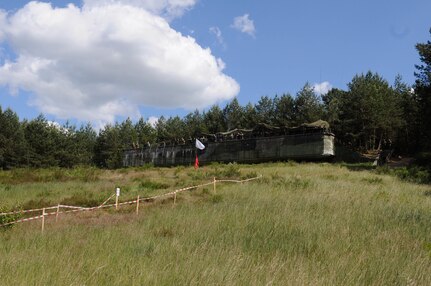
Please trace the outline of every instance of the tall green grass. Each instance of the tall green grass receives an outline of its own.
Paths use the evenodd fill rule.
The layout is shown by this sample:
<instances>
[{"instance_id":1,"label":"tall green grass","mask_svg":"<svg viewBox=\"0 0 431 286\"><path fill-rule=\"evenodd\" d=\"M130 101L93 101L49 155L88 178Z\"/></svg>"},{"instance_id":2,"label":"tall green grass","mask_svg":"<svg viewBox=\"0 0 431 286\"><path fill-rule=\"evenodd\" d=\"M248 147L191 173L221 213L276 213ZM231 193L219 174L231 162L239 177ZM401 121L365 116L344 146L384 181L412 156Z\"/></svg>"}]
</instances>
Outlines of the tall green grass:
<instances>
[{"instance_id":1,"label":"tall green grass","mask_svg":"<svg viewBox=\"0 0 431 286\"><path fill-rule=\"evenodd\" d=\"M118 212L112 210L61 217L59 223L49 218L43 235L40 231L40 221L21 225L12 229L0 231L0 277L3 285L268 285L431 285L431 198L428 194L429 186L403 182L395 177L363 171L353 171L340 165L275 163L275 164L235 166L241 178L253 174L263 174L263 180L245 184L219 184L215 195L211 187L179 194L176 205L169 199L142 204L139 216L134 213L134 207L125 208ZM85 192L91 193L110 184L129 184L125 196L133 196L153 182L166 185L151 185L147 192L163 192L176 186L195 182L232 167L217 164L194 171L190 168L152 169L101 173L97 182L89 183L74 181L63 183L46 183L73 189L74 185L92 184ZM58 190L58 197L71 192L66 190ZM45 184L32 186L38 191ZM14 186L25 189L26 184Z\"/></svg>"}]
</instances>

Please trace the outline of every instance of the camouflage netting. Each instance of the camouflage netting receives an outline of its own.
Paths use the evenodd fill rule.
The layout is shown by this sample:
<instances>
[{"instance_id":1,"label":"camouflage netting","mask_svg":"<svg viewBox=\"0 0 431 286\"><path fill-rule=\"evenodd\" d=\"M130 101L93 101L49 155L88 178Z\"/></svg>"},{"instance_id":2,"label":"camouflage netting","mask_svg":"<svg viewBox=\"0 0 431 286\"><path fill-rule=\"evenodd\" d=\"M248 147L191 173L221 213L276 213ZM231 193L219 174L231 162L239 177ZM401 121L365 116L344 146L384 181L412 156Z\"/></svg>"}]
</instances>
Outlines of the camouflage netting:
<instances>
[{"instance_id":1,"label":"camouflage netting","mask_svg":"<svg viewBox=\"0 0 431 286\"><path fill-rule=\"evenodd\" d=\"M329 130L330 126L328 122L323 120L317 120L317 121L310 123L305 123L301 125L309 128L316 128Z\"/></svg>"},{"instance_id":2,"label":"camouflage netting","mask_svg":"<svg viewBox=\"0 0 431 286\"><path fill-rule=\"evenodd\" d=\"M253 137L259 137L276 136L293 134L312 133L320 132L325 131L329 131L330 126L328 122L321 120L310 123L306 123L299 126L293 127L284 126L280 127L272 126L268 124L264 123L259 123L252 129L235 129L225 132L219 132L215 134L210 134L202 133L200 138L203 140L216 141L224 140L241 139Z\"/></svg>"},{"instance_id":3,"label":"camouflage netting","mask_svg":"<svg viewBox=\"0 0 431 286\"><path fill-rule=\"evenodd\" d=\"M242 133L246 134L249 133L255 133L261 131L269 131L278 132L282 130L290 130L305 129L303 128L310 129L320 129L329 130L330 126L328 122L323 120L317 120L317 121L310 123L306 123L299 125L301 126L291 127L286 126L278 127L274 126L264 123L259 123L252 129L234 129L229 131L223 132L218 132L217 135L228 135ZM205 133L202 135L214 135L212 134L205 134Z\"/></svg>"}]
</instances>

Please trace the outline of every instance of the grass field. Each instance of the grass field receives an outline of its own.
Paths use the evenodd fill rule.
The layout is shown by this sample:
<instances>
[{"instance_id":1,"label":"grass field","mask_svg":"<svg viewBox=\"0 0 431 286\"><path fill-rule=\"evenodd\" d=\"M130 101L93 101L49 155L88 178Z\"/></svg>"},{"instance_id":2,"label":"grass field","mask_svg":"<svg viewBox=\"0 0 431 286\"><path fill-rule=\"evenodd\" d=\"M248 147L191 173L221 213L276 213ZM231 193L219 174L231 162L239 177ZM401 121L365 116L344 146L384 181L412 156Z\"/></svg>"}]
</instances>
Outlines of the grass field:
<instances>
[{"instance_id":1,"label":"grass field","mask_svg":"<svg viewBox=\"0 0 431 286\"><path fill-rule=\"evenodd\" d=\"M113 193L116 186L122 187L121 200L164 193L178 188L212 180L213 176L220 178L245 178L263 174L262 180L244 184L218 184L216 195L210 187L179 194L175 207L170 198L141 205L139 216L134 213L134 206L113 210L62 216L56 224L53 218L46 219L45 232L41 234L40 221L20 224L13 228L0 230L0 285L9 285L431 285L431 189L429 185L420 185L404 182L395 177L380 174L365 167L324 164L300 164L287 162L256 165L212 165L195 171L192 167L162 168L147 168L107 171L86 168L70 170L18 170L0 173L0 204L5 210L55 205L59 203L90 206L98 205Z\"/></svg>"}]
</instances>

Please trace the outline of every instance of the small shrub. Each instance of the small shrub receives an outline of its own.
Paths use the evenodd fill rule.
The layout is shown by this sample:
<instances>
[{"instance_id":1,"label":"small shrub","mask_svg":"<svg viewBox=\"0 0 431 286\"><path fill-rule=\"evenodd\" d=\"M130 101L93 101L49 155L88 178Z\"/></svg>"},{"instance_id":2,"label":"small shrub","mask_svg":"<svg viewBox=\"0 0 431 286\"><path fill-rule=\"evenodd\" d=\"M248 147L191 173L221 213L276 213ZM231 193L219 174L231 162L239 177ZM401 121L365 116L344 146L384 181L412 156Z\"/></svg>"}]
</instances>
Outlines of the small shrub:
<instances>
[{"instance_id":1,"label":"small shrub","mask_svg":"<svg viewBox=\"0 0 431 286\"><path fill-rule=\"evenodd\" d=\"M241 178L242 180L254 178L258 177L258 174L254 171L250 172L249 172L242 176Z\"/></svg>"},{"instance_id":2,"label":"small shrub","mask_svg":"<svg viewBox=\"0 0 431 286\"><path fill-rule=\"evenodd\" d=\"M40 197L45 198L50 196L50 192L49 191L45 189L46 190L43 190L37 193L36 196L36 197Z\"/></svg>"},{"instance_id":3,"label":"small shrub","mask_svg":"<svg viewBox=\"0 0 431 286\"><path fill-rule=\"evenodd\" d=\"M269 177L263 177L261 178L257 181L261 184L266 185L271 183L271 181Z\"/></svg>"},{"instance_id":4,"label":"small shrub","mask_svg":"<svg viewBox=\"0 0 431 286\"><path fill-rule=\"evenodd\" d=\"M166 174L165 170L161 168L158 168L157 170L160 177L164 177Z\"/></svg>"},{"instance_id":5,"label":"small shrub","mask_svg":"<svg viewBox=\"0 0 431 286\"><path fill-rule=\"evenodd\" d=\"M307 189L313 186L313 185L311 181L307 179L299 177L300 176L296 176L294 177L293 177L281 180L277 182L276 181L276 185L280 185L284 186L289 189L299 190L302 189L302 190Z\"/></svg>"},{"instance_id":6,"label":"small shrub","mask_svg":"<svg viewBox=\"0 0 431 286\"><path fill-rule=\"evenodd\" d=\"M4 191L9 192L11 190L11 186L9 185L0 185L0 187L4 189Z\"/></svg>"},{"instance_id":7,"label":"small shrub","mask_svg":"<svg viewBox=\"0 0 431 286\"><path fill-rule=\"evenodd\" d=\"M275 172L270 175L271 176L271 180L275 181L279 181L279 180L283 179L283 177L279 175L278 171Z\"/></svg>"},{"instance_id":8,"label":"small shrub","mask_svg":"<svg viewBox=\"0 0 431 286\"><path fill-rule=\"evenodd\" d=\"M431 177L430 170L426 168L419 166L404 167L400 168L392 169L386 166L384 167L380 167L375 170L379 174L384 174L393 175L403 180L415 183L422 184L427 184L431 182Z\"/></svg>"},{"instance_id":9,"label":"small shrub","mask_svg":"<svg viewBox=\"0 0 431 286\"><path fill-rule=\"evenodd\" d=\"M66 205L76 206L85 207L93 207L98 206L102 203L101 201L96 199L90 194L91 195L86 195L82 193L77 193L79 194L74 194L70 197L66 198L61 201L61 204Z\"/></svg>"},{"instance_id":10,"label":"small shrub","mask_svg":"<svg viewBox=\"0 0 431 286\"><path fill-rule=\"evenodd\" d=\"M184 170L185 170L185 167L183 166L179 166L175 168L174 172L174 176L177 178L178 178L180 173Z\"/></svg>"},{"instance_id":11,"label":"small shrub","mask_svg":"<svg viewBox=\"0 0 431 286\"><path fill-rule=\"evenodd\" d=\"M169 187L169 185L164 183L156 182L148 180L143 180L139 185L140 188L149 189L147 190L152 190L165 189Z\"/></svg>"},{"instance_id":12,"label":"small shrub","mask_svg":"<svg viewBox=\"0 0 431 286\"><path fill-rule=\"evenodd\" d=\"M372 177L370 178L363 178L362 181L365 182L369 184L381 184L383 183L383 179L378 177Z\"/></svg>"},{"instance_id":13,"label":"small shrub","mask_svg":"<svg viewBox=\"0 0 431 286\"><path fill-rule=\"evenodd\" d=\"M289 166L297 166L299 163L295 161L290 160L286 162L286 165Z\"/></svg>"},{"instance_id":14,"label":"small shrub","mask_svg":"<svg viewBox=\"0 0 431 286\"><path fill-rule=\"evenodd\" d=\"M324 175L323 178L328 180L333 181L338 180L338 177L334 175Z\"/></svg>"},{"instance_id":15,"label":"small shrub","mask_svg":"<svg viewBox=\"0 0 431 286\"><path fill-rule=\"evenodd\" d=\"M15 221L21 218L22 216L22 214L11 214L7 215L0 215L0 225L1 225ZM4 213L9 212L5 207L1 207L0 205L0 213ZM15 225L9 225L1 228L0 227L0 231L3 229L11 228Z\"/></svg>"},{"instance_id":16,"label":"small shrub","mask_svg":"<svg viewBox=\"0 0 431 286\"><path fill-rule=\"evenodd\" d=\"M198 169L199 170L195 170L188 172L188 176L194 181L200 181L204 179L205 178L207 174L206 174L203 172L202 172Z\"/></svg>"},{"instance_id":17,"label":"small shrub","mask_svg":"<svg viewBox=\"0 0 431 286\"><path fill-rule=\"evenodd\" d=\"M46 199L46 197L43 197L37 200L33 199L32 199L26 202L22 205L22 209L26 210L29 209L34 209L51 206L55 204L49 200Z\"/></svg>"},{"instance_id":18,"label":"small shrub","mask_svg":"<svg viewBox=\"0 0 431 286\"><path fill-rule=\"evenodd\" d=\"M89 169L85 169L81 178L82 181L87 182L94 182L98 180L99 180L99 176L100 170L99 170L95 168L87 168Z\"/></svg>"},{"instance_id":19,"label":"small shrub","mask_svg":"<svg viewBox=\"0 0 431 286\"><path fill-rule=\"evenodd\" d=\"M139 167L135 167L134 170L138 171L142 171L154 168L154 164L152 163L147 163L143 164L143 165Z\"/></svg>"},{"instance_id":20,"label":"small shrub","mask_svg":"<svg viewBox=\"0 0 431 286\"><path fill-rule=\"evenodd\" d=\"M224 169L222 173L223 177L229 178L240 177L241 173L240 169L237 163L229 163Z\"/></svg>"},{"instance_id":21,"label":"small shrub","mask_svg":"<svg viewBox=\"0 0 431 286\"><path fill-rule=\"evenodd\" d=\"M210 201L211 203L215 204L219 203L223 201L223 199L222 195L218 194L214 194L216 195L211 196Z\"/></svg>"},{"instance_id":22,"label":"small shrub","mask_svg":"<svg viewBox=\"0 0 431 286\"><path fill-rule=\"evenodd\" d=\"M172 237L174 236L174 232L170 229L166 227L162 227L154 231L154 235L157 237L162 237L167 238Z\"/></svg>"},{"instance_id":23,"label":"small shrub","mask_svg":"<svg viewBox=\"0 0 431 286\"><path fill-rule=\"evenodd\" d=\"M380 191L378 192L373 196L375 200L380 200L386 202L390 201L389 200L389 193L385 191Z\"/></svg>"},{"instance_id":24,"label":"small shrub","mask_svg":"<svg viewBox=\"0 0 431 286\"><path fill-rule=\"evenodd\" d=\"M421 167L413 166L414 167L407 168L403 168L395 169L394 172L396 176L403 180L405 180L416 183L429 183L430 181L430 175L428 170Z\"/></svg>"}]
</instances>

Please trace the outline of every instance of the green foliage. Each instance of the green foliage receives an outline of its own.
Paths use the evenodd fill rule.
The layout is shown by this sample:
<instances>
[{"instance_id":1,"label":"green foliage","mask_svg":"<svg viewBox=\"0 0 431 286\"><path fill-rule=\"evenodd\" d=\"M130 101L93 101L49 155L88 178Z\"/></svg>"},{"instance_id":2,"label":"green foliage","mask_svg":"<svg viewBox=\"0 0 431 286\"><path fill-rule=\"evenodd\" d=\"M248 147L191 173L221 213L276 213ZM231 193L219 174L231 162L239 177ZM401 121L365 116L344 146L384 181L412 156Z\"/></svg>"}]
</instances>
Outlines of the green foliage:
<instances>
[{"instance_id":1,"label":"green foliage","mask_svg":"<svg viewBox=\"0 0 431 286\"><path fill-rule=\"evenodd\" d=\"M0 106L0 168L5 169L9 169L14 167L18 167L25 164L26 144L24 135L24 131L19 121L18 115L8 108L3 113Z\"/></svg>"},{"instance_id":2,"label":"green foliage","mask_svg":"<svg viewBox=\"0 0 431 286\"><path fill-rule=\"evenodd\" d=\"M313 87L307 82L302 89L297 93L295 100L294 107L295 113L294 117L296 125L300 125L300 124L313 122L318 120L323 117L323 107L320 100L319 96L315 93Z\"/></svg>"},{"instance_id":3,"label":"green foliage","mask_svg":"<svg viewBox=\"0 0 431 286\"><path fill-rule=\"evenodd\" d=\"M278 100L277 95L274 100L268 96L262 96L259 100L257 104L255 105L256 115L257 122L262 123L266 123L271 124L275 123L275 111L276 109L275 104Z\"/></svg>"},{"instance_id":4,"label":"green foliage","mask_svg":"<svg viewBox=\"0 0 431 286\"><path fill-rule=\"evenodd\" d=\"M429 184L431 181L431 174L429 169L420 166L412 165L414 166L407 167L403 167L399 168L391 169L387 167L380 167L375 171L379 174L388 174L396 176L402 180L408 181L413 183L422 184Z\"/></svg>"},{"instance_id":5,"label":"green foliage","mask_svg":"<svg viewBox=\"0 0 431 286\"><path fill-rule=\"evenodd\" d=\"M211 203L215 204L219 203L223 201L223 196L219 194L213 194L215 195L211 195L209 200L210 200Z\"/></svg>"},{"instance_id":6,"label":"green foliage","mask_svg":"<svg viewBox=\"0 0 431 286\"><path fill-rule=\"evenodd\" d=\"M62 205L76 206L89 207L93 207L98 206L102 203L100 198L95 198L90 194L80 193L76 193L71 196L63 199L61 202Z\"/></svg>"},{"instance_id":7,"label":"green foliage","mask_svg":"<svg viewBox=\"0 0 431 286\"><path fill-rule=\"evenodd\" d=\"M291 95L289 94L283 94L282 96L278 98L277 95L274 99L275 111L273 124L277 126L291 126L289 127L295 126L295 101Z\"/></svg>"},{"instance_id":8,"label":"green foliage","mask_svg":"<svg viewBox=\"0 0 431 286\"><path fill-rule=\"evenodd\" d=\"M20 219L23 216L20 214L9 214L7 215L0 215L0 225L6 224ZM0 206L0 213L6 213L11 211L9 210L4 207ZM13 224L1 228L0 231L3 229L9 229L13 227L14 226Z\"/></svg>"},{"instance_id":9,"label":"green foliage","mask_svg":"<svg viewBox=\"0 0 431 286\"><path fill-rule=\"evenodd\" d=\"M365 74L356 75L348 85L349 89L346 93L340 92L333 92L325 98L326 104L329 108L330 114L328 114L335 124L334 128L341 139L352 146L366 150L383 148L388 146L383 146L385 142L389 145L396 139L397 131L403 124L400 99L394 92L387 82L380 75L369 72ZM338 110L338 116L335 114Z\"/></svg>"},{"instance_id":10,"label":"green foliage","mask_svg":"<svg viewBox=\"0 0 431 286\"><path fill-rule=\"evenodd\" d=\"M241 173L241 171L239 165L236 163L229 163L224 169L221 174L222 174L223 177L228 178L240 177Z\"/></svg>"},{"instance_id":11,"label":"green foliage","mask_svg":"<svg viewBox=\"0 0 431 286\"><path fill-rule=\"evenodd\" d=\"M226 131L226 124L223 112L218 105L213 105L203 116L204 125L206 126L206 129L209 133L214 134L218 132L222 132Z\"/></svg>"},{"instance_id":12,"label":"green foliage","mask_svg":"<svg viewBox=\"0 0 431 286\"><path fill-rule=\"evenodd\" d=\"M383 183L383 179L379 177L366 177L368 178L363 178L362 181L367 183L370 184L378 185Z\"/></svg>"},{"instance_id":13,"label":"green foliage","mask_svg":"<svg viewBox=\"0 0 431 286\"><path fill-rule=\"evenodd\" d=\"M223 114L225 119L227 129L232 130L238 128L243 128L244 116L244 109L239 103L237 98L235 97L231 102L227 104L223 110Z\"/></svg>"},{"instance_id":14,"label":"green foliage","mask_svg":"<svg viewBox=\"0 0 431 286\"><path fill-rule=\"evenodd\" d=\"M139 183L139 187L143 189L149 190L153 190L164 189L168 188L170 186L167 184L158 182L147 180L143 180Z\"/></svg>"},{"instance_id":15,"label":"green foliage","mask_svg":"<svg viewBox=\"0 0 431 286\"><path fill-rule=\"evenodd\" d=\"M424 43L418 43L416 46L419 56L421 63L420 65L416 65L417 72L415 72L416 80L414 88L416 93L418 102L419 110L418 116L419 126L419 136L420 144L423 150L429 150L431 147L431 41L428 41ZM430 30L430 36L431 34L431 28Z\"/></svg>"},{"instance_id":16,"label":"green foliage","mask_svg":"<svg viewBox=\"0 0 431 286\"><path fill-rule=\"evenodd\" d=\"M254 178L258 177L258 175L256 171L250 171L252 172L248 172L242 175L241 178L243 180Z\"/></svg>"}]
</instances>

